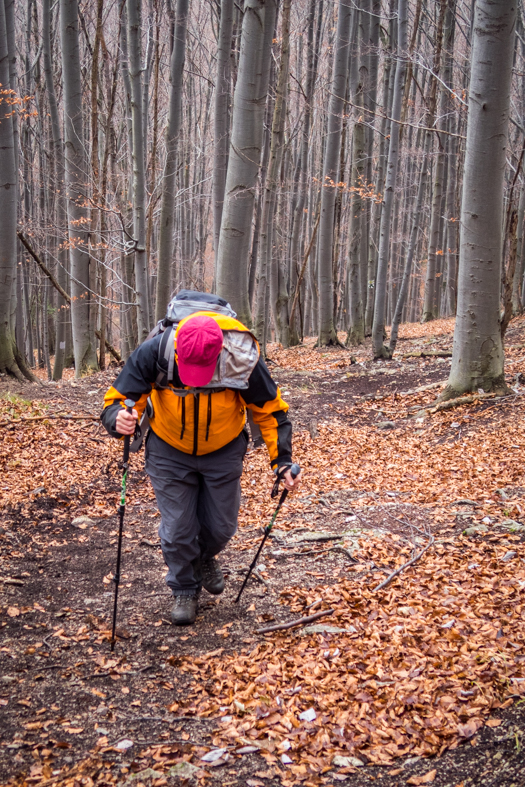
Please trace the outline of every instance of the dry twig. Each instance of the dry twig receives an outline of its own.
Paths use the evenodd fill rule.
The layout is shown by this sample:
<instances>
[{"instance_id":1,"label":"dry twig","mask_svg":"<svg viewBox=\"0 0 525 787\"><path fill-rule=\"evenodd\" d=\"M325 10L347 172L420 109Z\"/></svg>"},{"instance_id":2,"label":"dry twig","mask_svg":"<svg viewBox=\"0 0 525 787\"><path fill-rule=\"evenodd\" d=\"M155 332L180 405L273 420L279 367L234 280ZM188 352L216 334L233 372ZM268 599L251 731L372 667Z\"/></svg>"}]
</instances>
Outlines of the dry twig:
<instances>
[{"instance_id":1,"label":"dry twig","mask_svg":"<svg viewBox=\"0 0 525 787\"><path fill-rule=\"evenodd\" d=\"M328 610L324 610L308 616L285 623L272 625L272 626L256 629L254 633L262 634L280 630L285 630L310 623L322 617L333 614L334 610L330 609Z\"/></svg>"}]
</instances>

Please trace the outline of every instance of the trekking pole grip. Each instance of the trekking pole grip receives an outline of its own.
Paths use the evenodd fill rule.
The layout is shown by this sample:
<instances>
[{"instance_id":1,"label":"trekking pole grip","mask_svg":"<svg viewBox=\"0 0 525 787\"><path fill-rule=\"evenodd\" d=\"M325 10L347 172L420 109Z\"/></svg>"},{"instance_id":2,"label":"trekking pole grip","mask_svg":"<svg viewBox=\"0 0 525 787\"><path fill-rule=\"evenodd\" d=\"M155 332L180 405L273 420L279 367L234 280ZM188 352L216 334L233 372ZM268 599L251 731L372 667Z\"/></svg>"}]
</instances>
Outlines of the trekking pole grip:
<instances>
[{"instance_id":1,"label":"trekking pole grip","mask_svg":"<svg viewBox=\"0 0 525 787\"><path fill-rule=\"evenodd\" d=\"M124 439L124 443L123 460L124 468L125 470L129 460L129 458L131 435L125 435ZM124 402L125 407L127 412L131 414L135 405L134 401L130 399L126 399Z\"/></svg>"}]
</instances>

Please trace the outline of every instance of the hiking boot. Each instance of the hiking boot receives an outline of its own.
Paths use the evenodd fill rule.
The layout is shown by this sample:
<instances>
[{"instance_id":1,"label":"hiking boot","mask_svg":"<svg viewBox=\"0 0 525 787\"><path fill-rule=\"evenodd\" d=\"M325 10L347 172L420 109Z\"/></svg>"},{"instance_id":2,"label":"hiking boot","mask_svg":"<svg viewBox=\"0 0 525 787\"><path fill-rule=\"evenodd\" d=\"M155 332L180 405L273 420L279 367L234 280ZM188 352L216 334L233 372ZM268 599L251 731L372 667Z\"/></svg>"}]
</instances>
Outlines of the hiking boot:
<instances>
[{"instance_id":1,"label":"hiking boot","mask_svg":"<svg viewBox=\"0 0 525 787\"><path fill-rule=\"evenodd\" d=\"M214 595L219 595L224 591L225 585L224 578L220 564L215 557L212 557L207 559L202 559L201 563L202 581L203 587L210 593Z\"/></svg>"},{"instance_id":2,"label":"hiking boot","mask_svg":"<svg viewBox=\"0 0 525 787\"><path fill-rule=\"evenodd\" d=\"M174 597L174 603L171 612L171 620L174 625L190 625L195 622L198 603L198 594L193 595L178 595Z\"/></svg>"}]
</instances>

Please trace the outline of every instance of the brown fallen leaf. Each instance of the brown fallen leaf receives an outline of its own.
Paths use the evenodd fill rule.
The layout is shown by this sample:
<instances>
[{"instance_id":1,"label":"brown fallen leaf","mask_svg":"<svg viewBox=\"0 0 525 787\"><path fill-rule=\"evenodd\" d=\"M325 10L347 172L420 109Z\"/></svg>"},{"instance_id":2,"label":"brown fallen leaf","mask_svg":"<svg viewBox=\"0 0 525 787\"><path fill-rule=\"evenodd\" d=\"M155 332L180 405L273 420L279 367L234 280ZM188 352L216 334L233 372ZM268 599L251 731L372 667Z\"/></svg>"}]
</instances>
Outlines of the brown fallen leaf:
<instances>
[{"instance_id":1,"label":"brown fallen leaf","mask_svg":"<svg viewBox=\"0 0 525 787\"><path fill-rule=\"evenodd\" d=\"M19 608L12 606L7 608L7 615L10 617L17 617L21 614Z\"/></svg>"},{"instance_id":2,"label":"brown fallen leaf","mask_svg":"<svg viewBox=\"0 0 525 787\"><path fill-rule=\"evenodd\" d=\"M492 718L487 720L486 725L491 728L495 728L499 726L502 722L502 720L500 719Z\"/></svg>"},{"instance_id":3,"label":"brown fallen leaf","mask_svg":"<svg viewBox=\"0 0 525 787\"><path fill-rule=\"evenodd\" d=\"M433 782L438 770L434 769L423 775L410 777L407 781L407 784L416 785L429 784Z\"/></svg>"}]
</instances>

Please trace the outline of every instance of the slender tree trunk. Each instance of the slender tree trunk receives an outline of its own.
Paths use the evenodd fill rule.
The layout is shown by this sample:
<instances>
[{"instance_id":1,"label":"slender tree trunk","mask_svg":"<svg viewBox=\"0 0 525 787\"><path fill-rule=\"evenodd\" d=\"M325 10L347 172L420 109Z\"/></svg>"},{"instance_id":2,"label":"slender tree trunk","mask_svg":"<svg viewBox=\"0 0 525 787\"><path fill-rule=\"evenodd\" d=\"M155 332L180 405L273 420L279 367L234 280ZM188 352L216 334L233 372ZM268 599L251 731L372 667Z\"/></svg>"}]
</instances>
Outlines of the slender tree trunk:
<instances>
[{"instance_id":1,"label":"slender tree trunk","mask_svg":"<svg viewBox=\"0 0 525 787\"><path fill-rule=\"evenodd\" d=\"M434 175L429 237L428 256L422 322L430 321L438 316L437 301L437 283L438 263L437 254L439 247L441 208L443 189L443 180L445 168L445 145L442 135L437 134L438 151L434 167ZM435 102L434 96L437 86L437 76L441 69L441 58L445 20L448 24L446 35L449 43L453 30L453 7L455 0L440 0L440 7L436 37L435 54L433 68L433 81L431 92L430 102L432 109ZM440 99L439 128L446 128L446 111L449 103L448 98L448 91L440 84ZM433 124L429 121L426 125L430 128ZM432 117L432 111L428 114Z\"/></svg>"},{"instance_id":2,"label":"slender tree trunk","mask_svg":"<svg viewBox=\"0 0 525 787\"><path fill-rule=\"evenodd\" d=\"M388 159L385 186L385 192L381 220L374 316L372 332L373 352L374 358L391 357L391 353L383 344L385 325L386 287L390 244L390 228L395 186L396 186L399 155L399 122L401 115L401 107L405 84L406 65L403 55L407 47L407 0L398 0L398 56L396 67Z\"/></svg>"},{"instance_id":3,"label":"slender tree trunk","mask_svg":"<svg viewBox=\"0 0 525 787\"><path fill-rule=\"evenodd\" d=\"M14 284L16 280L17 244L16 228L17 222L17 180L12 109L7 100L1 100L0 105L0 215L2 219L0 223L0 372L10 374L21 380L34 378L27 368L17 347L15 337L15 320L16 302L13 298ZM10 85L9 60L7 46L7 35L5 5L5 0L0 0L0 84Z\"/></svg>"},{"instance_id":4,"label":"slender tree trunk","mask_svg":"<svg viewBox=\"0 0 525 787\"><path fill-rule=\"evenodd\" d=\"M348 68L348 51L350 39L352 8L350 0L339 0L338 9L338 18L330 98L327 136L323 172L319 237L318 283L319 289L319 327L318 340L319 346L339 344L334 323L334 287L333 282L334 228L335 205L339 170L339 160Z\"/></svg>"},{"instance_id":5,"label":"slender tree trunk","mask_svg":"<svg viewBox=\"0 0 525 787\"><path fill-rule=\"evenodd\" d=\"M477 0L474 17L466 149L461 214L461 229L457 311L450 376L442 398L452 398L467 391L482 389L487 392L506 390L504 374L504 355L500 324L500 297L503 214L503 194L510 105L510 92L516 21L516 4L503 0Z\"/></svg>"},{"instance_id":6,"label":"slender tree trunk","mask_svg":"<svg viewBox=\"0 0 525 787\"><path fill-rule=\"evenodd\" d=\"M87 193L87 160L85 155L82 116L82 90L78 33L78 0L60 0L60 14L65 126L65 170L71 273L71 313L76 377L80 377L84 372L98 369L95 343L91 335L91 301L89 269L90 265L85 228L88 221L88 210L83 206Z\"/></svg>"},{"instance_id":7,"label":"slender tree trunk","mask_svg":"<svg viewBox=\"0 0 525 787\"><path fill-rule=\"evenodd\" d=\"M158 252L156 320L164 318L170 295L170 279L173 251L174 208L175 202L177 157L182 115L182 90L189 0L178 0L174 45L171 58L170 77L170 94L168 126L166 136L167 153L163 183Z\"/></svg>"},{"instance_id":8,"label":"slender tree trunk","mask_svg":"<svg viewBox=\"0 0 525 787\"><path fill-rule=\"evenodd\" d=\"M261 242L259 247L263 266L270 271L270 298L277 338L284 346L288 346L288 324L287 315L283 318L282 311L286 306L287 297L283 296L283 284L280 280L278 256L273 254L272 229L275 218L276 195L281 164L284 138L284 125L287 87L289 70L289 44L290 0L283 0L281 44L281 58L277 84L271 136L269 164L266 178L261 223Z\"/></svg>"},{"instance_id":9,"label":"slender tree trunk","mask_svg":"<svg viewBox=\"0 0 525 787\"><path fill-rule=\"evenodd\" d=\"M216 258L216 271L217 293L229 301L244 324L251 325L251 310L249 300L249 254L255 197L263 139L263 121L268 89L272 41L274 33L277 8L275 0L246 0L242 27L240 59L234 97L231 139L218 251Z\"/></svg>"},{"instance_id":10,"label":"slender tree trunk","mask_svg":"<svg viewBox=\"0 0 525 787\"><path fill-rule=\"evenodd\" d=\"M364 125L362 121L364 113L363 100L363 86L360 82L354 99L357 109L357 117L354 124L353 141L350 207L349 240L348 255L348 276L347 281L349 326L346 344L355 346L364 342L365 334L365 305L363 301L363 293L362 278L367 276L367 264L366 205L361 193L365 187L365 178L366 138Z\"/></svg>"},{"instance_id":11,"label":"slender tree trunk","mask_svg":"<svg viewBox=\"0 0 525 787\"><path fill-rule=\"evenodd\" d=\"M67 207L64 194L65 190L64 152L58 107L53 79L50 23L51 19L51 5L50 0L42 0L42 37L44 72L52 135L52 139L56 196L56 213L58 225L62 231L67 226ZM66 332L68 317L68 308L63 297L57 294L57 308L53 380L57 381L62 378L65 358L66 338ZM61 244L58 251L57 280L61 287L67 292L69 288L68 275L68 265L69 259L66 246Z\"/></svg>"},{"instance_id":12,"label":"slender tree trunk","mask_svg":"<svg viewBox=\"0 0 525 787\"><path fill-rule=\"evenodd\" d=\"M214 248L216 254L218 249L228 162L230 105L231 71L231 54L233 23L234 0L221 0L221 6L220 23L217 48L217 66L215 90L214 135L213 190Z\"/></svg>"},{"instance_id":13,"label":"slender tree trunk","mask_svg":"<svg viewBox=\"0 0 525 787\"><path fill-rule=\"evenodd\" d=\"M144 341L151 327L149 293L148 261L146 255L146 200L145 177L145 157L143 115L143 88L141 50L141 18L142 4L141 0L127 0L127 8L129 63L129 75L131 86L132 162L133 232L135 242L134 259L137 299L138 342Z\"/></svg>"}]
</instances>

